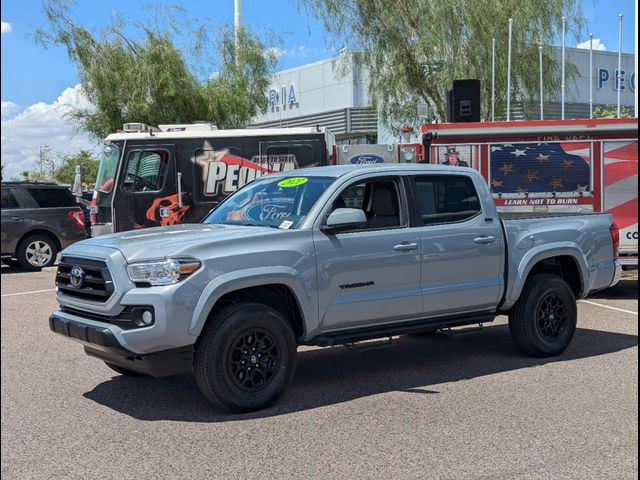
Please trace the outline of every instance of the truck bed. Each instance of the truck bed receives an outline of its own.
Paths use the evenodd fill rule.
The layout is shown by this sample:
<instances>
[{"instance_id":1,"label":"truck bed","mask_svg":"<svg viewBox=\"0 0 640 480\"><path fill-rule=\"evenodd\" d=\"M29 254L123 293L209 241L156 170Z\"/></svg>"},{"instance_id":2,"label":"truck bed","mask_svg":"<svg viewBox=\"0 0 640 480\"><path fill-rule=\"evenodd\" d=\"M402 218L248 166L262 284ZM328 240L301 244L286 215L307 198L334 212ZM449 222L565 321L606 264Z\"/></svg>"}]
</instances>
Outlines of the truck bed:
<instances>
[{"instance_id":1,"label":"truck bed","mask_svg":"<svg viewBox=\"0 0 640 480\"><path fill-rule=\"evenodd\" d=\"M599 212L584 212L580 213L570 212L498 212L499 218L502 220L513 220L536 219L563 217L588 216L599 215Z\"/></svg>"}]
</instances>

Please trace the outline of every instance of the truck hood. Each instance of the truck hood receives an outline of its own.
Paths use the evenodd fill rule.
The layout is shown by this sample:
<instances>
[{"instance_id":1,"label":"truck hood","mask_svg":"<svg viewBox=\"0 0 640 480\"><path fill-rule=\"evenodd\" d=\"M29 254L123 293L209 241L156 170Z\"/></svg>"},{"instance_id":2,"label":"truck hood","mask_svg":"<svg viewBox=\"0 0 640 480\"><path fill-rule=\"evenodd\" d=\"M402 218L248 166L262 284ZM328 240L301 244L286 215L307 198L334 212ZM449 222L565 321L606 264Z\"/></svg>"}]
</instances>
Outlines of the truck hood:
<instances>
[{"instance_id":1,"label":"truck hood","mask_svg":"<svg viewBox=\"0 0 640 480\"><path fill-rule=\"evenodd\" d=\"M185 224L166 227L158 227L124 232L92 238L72 245L68 250L69 252L76 251L80 254L83 247L103 247L119 250L129 262L141 260L163 258L173 255L188 255L189 249L217 243L276 234L281 234L286 231L267 227L239 226L212 224Z\"/></svg>"}]
</instances>

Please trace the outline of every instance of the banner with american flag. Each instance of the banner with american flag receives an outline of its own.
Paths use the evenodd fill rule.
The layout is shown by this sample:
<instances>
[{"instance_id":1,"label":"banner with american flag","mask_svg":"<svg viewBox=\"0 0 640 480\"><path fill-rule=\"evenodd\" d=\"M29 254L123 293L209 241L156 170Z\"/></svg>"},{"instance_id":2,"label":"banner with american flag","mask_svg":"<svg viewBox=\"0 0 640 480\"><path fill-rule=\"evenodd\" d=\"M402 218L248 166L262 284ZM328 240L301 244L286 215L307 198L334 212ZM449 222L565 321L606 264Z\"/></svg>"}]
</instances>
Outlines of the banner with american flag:
<instances>
[{"instance_id":1,"label":"banner with american flag","mask_svg":"<svg viewBox=\"0 0 640 480\"><path fill-rule=\"evenodd\" d=\"M591 191L590 180L590 144L585 142L541 142L537 143L516 143L494 144L490 146L490 173L491 177L490 186L494 193L504 194L567 193L574 193L579 194Z\"/></svg>"},{"instance_id":2,"label":"banner with american flag","mask_svg":"<svg viewBox=\"0 0 640 480\"><path fill-rule=\"evenodd\" d=\"M604 171L604 209L614 216L614 220L620 229L621 239L621 247L628 245L637 247L638 237L638 141L608 141L603 143Z\"/></svg>"}]
</instances>

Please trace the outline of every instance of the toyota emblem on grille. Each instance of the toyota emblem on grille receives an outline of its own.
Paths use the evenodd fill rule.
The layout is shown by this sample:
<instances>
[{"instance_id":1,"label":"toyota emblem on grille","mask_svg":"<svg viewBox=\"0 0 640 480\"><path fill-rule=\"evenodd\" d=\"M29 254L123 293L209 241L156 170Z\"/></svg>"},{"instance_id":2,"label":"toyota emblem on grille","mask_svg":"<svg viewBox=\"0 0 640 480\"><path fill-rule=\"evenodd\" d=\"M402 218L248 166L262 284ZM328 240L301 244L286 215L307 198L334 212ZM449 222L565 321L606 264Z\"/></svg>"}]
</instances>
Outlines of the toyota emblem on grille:
<instances>
[{"instance_id":1,"label":"toyota emblem on grille","mask_svg":"<svg viewBox=\"0 0 640 480\"><path fill-rule=\"evenodd\" d=\"M78 266L74 266L70 272L70 283L73 287L78 288L82 286L84 279L84 275L85 273L82 268Z\"/></svg>"}]
</instances>

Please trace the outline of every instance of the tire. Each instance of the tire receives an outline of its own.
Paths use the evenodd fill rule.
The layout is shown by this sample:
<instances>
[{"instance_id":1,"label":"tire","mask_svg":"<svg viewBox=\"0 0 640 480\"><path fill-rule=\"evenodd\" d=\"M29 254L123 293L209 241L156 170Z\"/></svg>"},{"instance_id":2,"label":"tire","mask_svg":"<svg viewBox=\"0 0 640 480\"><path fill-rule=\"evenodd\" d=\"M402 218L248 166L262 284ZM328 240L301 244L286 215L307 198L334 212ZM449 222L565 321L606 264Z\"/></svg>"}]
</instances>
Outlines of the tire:
<instances>
[{"instance_id":1,"label":"tire","mask_svg":"<svg viewBox=\"0 0 640 480\"><path fill-rule=\"evenodd\" d=\"M28 236L22 240L18 246L16 254L18 262L23 269L31 271L39 271L43 268L51 266L55 263L58 250L56 244L50 236L38 234Z\"/></svg>"},{"instance_id":2,"label":"tire","mask_svg":"<svg viewBox=\"0 0 640 480\"><path fill-rule=\"evenodd\" d=\"M547 274L536 274L527 280L519 299L509 313L509 327L511 335L518 349L525 354L537 357L548 357L558 355L564 351L570 343L575 333L577 321L577 308L575 296L565 281L555 275Z\"/></svg>"},{"instance_id":3,"label":"tire","mask_svg":"<svg viewBox=\"0 0 640 480\"><path fill-rule=\"evenodd\" d=\"M295 337L287 319L273 308L257 303L238 303L225 308L209 319L196 345L194 360L194 370L196 381L202 393L210 402L235 412L247 412L263 409L274 403L281 395L295 373L297 344Z\"/></svg>"},{"instance_id":4,"label":"tire","mask_svg":"<svg viewBox=\"0 0 640 480\"><path fill-rule=\"evenodd\" d=\"M110 363L105 361L104 363L111 369L116 372L124 376L135 377L140 377L147 376L145 374L133 371L123 367Z\"/></svg>"}]
</instances>

